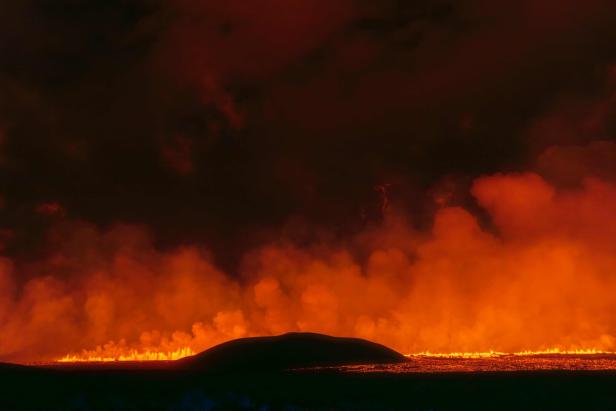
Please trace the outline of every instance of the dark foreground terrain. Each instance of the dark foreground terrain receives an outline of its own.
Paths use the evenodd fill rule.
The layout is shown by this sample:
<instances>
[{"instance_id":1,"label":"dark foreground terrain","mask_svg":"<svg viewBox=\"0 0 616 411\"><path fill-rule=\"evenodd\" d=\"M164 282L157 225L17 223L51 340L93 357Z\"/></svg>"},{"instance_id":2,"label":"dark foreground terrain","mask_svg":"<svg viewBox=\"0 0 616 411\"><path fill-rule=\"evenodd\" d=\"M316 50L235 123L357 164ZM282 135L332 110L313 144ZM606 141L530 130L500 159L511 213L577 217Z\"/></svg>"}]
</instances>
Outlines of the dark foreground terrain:
<instances>
[{"instance_id":1,"label":"dark foreground terrain","mask_svg":"<svg viewBox=\"0 0 616 411\"><path fill-rule=\"evenodd\" d=\"M1 381L0 410L313 410L472 410L616 410L616 374L598 372L492 373L406 374L340 374L333 372L279 372L250 374L204 375L192 372L161 370L106 370L102 371L70 370L24 370L3 368L0 374Z\"/></svg>"},{"instance_id":2,"label":"dark foreground terrain","mask_svg":"<svg viewBox=\"0 0 616 411\"><path fill-rule=\"evenodd\" d=\"M553 371L410 373L373 372L367 373L345 372L343 367L309 369L301 366L354 364L359 361L393 363L405 360L384 347L359 340L342 340L312 335L293 335L258 341L242 340L179 362L28 367L9 365L0 366L0 410L314 410L479 410L616 410L616 371ZM280 362L273 361L278 351L283 359L292 356L293 369L285 369ZM221 365L228 361L230 365L228 371ZM331 354L341 354L332 360Z\"/></svg>"}]
</instances>

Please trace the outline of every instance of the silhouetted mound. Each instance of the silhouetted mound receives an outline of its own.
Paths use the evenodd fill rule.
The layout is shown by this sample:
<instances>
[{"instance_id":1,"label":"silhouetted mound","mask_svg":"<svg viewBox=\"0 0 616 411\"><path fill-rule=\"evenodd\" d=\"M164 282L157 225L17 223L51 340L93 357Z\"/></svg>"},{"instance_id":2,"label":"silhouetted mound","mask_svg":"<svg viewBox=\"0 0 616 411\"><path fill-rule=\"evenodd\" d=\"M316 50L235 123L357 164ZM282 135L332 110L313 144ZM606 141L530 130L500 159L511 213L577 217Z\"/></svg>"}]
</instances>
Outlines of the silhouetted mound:
<instances>
[{"instance_id":1,"label":"silhouetted mound","mask_svg":"<svg viewBox=\"0 0 616 411\"><path fill-rule=\"evenodd\" d=\"M359 364L396 363L407 361L404 356L382 345L365 340L354 338L342 338L312 333L289 333L280 336L247 338L230 341L214 347L199 354L178 361L182 367L207 371L221 372L242 371L272 371L299 368L322 366L333 366Z\"/></svg>"}]
</instances>

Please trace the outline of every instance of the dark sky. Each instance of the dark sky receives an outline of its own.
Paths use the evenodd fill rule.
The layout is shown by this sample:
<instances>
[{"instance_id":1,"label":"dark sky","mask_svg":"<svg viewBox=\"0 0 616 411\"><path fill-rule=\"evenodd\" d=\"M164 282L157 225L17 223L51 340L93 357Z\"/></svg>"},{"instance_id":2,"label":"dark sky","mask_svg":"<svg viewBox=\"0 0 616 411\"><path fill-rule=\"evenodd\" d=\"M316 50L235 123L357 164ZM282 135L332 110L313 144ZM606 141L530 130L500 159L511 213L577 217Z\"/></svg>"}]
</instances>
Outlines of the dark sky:
<instances>
[{"instance_id":1,"label":"dark sky","mask_svg":"<svg viewBox=\"0 0 616 411\"><path fill-rule=\"evenodd\" d=\"M385 200L405 210L417 226L430 222L435 200L468 205L467 184L480 175L537 168L557 184L577 184L557 169L568 157L540 155L548 148L578 146L614 137L616 74L616 4L611 0L420 0L412 1L378 0L167 0L0 0L0 245L10 257L27 260L44 252L49 229L82 220L103 228L118 223L144 225L161 248L189 243L206 244L220 265L232 271L238 255L256 244L281 237L301 243L317 241L322 234L342 238L378 220ZM579 167L592 167L596 156L587 153ZM603 171L615 156L604 156Z\"/></svg>"}]
</instances>

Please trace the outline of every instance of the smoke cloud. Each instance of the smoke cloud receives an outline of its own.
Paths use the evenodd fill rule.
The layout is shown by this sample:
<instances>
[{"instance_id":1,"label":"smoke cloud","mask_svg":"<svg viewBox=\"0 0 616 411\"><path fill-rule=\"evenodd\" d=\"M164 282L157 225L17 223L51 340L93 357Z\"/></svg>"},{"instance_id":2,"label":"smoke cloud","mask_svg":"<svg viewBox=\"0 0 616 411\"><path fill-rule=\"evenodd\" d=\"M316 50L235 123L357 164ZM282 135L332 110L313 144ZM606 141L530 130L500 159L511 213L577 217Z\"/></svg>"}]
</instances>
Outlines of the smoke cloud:
<instances>
[{"instance_id":1,"label":"smoke cloud","mask_svg":"<svg viewBox=\"0 0 616 411\"><path fill-rule=\"evenodd\" d=\"M607 0L524 1L440 0L233 1L160 0L26 0L0 5L0 334L0 361L41 361L84 349L111 355L133 349L170 351L187 346L196 351L231 338L303 330L370 338L404 352L542 349L550 347L615 349L614 286L616 223L611 211L616 203L616 116L616 4Z\"/></svg>"},{"instance_id":2,"label":"smoke cloud","mask_svg":"<svg viewBox=\"0 0 616 411\"><path fill-rule=\"evenodd\" d=\"M438 351L512 351L553 348L570 349L580 348L615 349L616 321L614 314L616 221L612 211L616 205L616 184L590 177L578 188L558 189L536 173L483 176L475 180L470 191L489 219L485 228L473 213L461 207L443 207L436 210L431 228L424 233L413 229L397 207L386 210L383 222L343 242L327 241L302 247L283 241L260 246L245 254L238 277L217 269L208 250L195 245L160 252L145 228L132 225L115 225L103 231L86 222L62 221L50 231L47 258L21 266L4 257L0 269L3 292L0 301L3 337L0 353L3 360L29 360L54 358L87 347L95 354L113 355L127 349L172 351L185 347L198 351L231 338L296 331L311 331L362 337L384 343L403 352ZM15 278L30 278L18 288Z\"/></svg>"}]
</instances>

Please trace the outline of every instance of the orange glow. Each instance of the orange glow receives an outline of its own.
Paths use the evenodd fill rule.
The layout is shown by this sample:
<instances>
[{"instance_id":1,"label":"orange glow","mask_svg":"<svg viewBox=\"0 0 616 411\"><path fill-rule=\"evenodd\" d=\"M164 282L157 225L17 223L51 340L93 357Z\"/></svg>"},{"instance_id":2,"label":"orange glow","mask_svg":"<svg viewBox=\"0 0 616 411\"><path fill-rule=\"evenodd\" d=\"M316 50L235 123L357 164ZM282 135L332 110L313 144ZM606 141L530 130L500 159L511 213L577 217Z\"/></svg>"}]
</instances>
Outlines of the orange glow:
<instances>
[{"instance_id":1,"label":"orange glow","mask_svg":"<svg viewBox=\"0 0 616 411\"><path fill-rule=\"evenodd\" d=\"M164 361L175 360L194 355L195 354L188 346L171 352L142 351L130 350L116 356L97 356L87 352L80 355L67 355L57 360L59 362L73 363L78 362L105 362L128 361Z\"/></svg>"},{"instance_id":2,"label":"orange glow","mask_svg":"<svg viewBox=\"0 0 616 411\"><path fill-rule=\"evenodd\" d=\"M329 241L306 247L283 241L259 246L245 255L236 273L221 272L207 251L196 245L165 251L157 250L145 229L121 224L104 231L80 222L51 233L50 257L31 268L48 275L30 275L7 257L0 259L0 361L17 362L90 359L98 361L178 358L235 338L303 331L358 337L381 343L403 353L479 353L498 354L604 353L616 350L616 184L600 180L586 180L580 188L559 189L534 173L486 176L475 181L470 191L488 218L481 219L463 207L437 207L431 227L420 232L408 221L412 218L392 202L384 212L384 222L343 241ZM19 284L17 278L32 278Z\"/></svg>"},{"instance_id":3,"label":"orange glow","mask_svg":"<svg viewBox=\"0 0 616 411\"><path fill-rule=\"evenodd\" d=\"M84 352L80 354L67 355L57 360L57 362L68 363L93 362L144 361L165 361L181 359L195 354L188 346L171 352L141 351L130 350L113 356L106 356L103 350L99 356L92 352ZM404 355L409 358L416 358L420 357L433 358L470 359L493 358L512 356L517 356L521 357L530 356L555 355L572 355L576 356L593 355L616 355L616 352L611 352L592 349L566 350L562 350L556 348L552 349L537 351L526 351L511 353L497 352L493 351L485 352L465 352L437 353L425 352L408 354Z\"/></svg>"},{"instance_id":4,"label":"orange glow","mask_svg":"<svg viewBox=\"0 0 616 411\"><path fill-rule=\"evenodd\" d=\"M562 350L557 348L537 351L524 351L509 353L492 351L484 352L464 352L436 353L426 352L406 354L404 356L411 358L418 357L441 358L470 358L474 359L481 358L492 358L508 356L518 356L522 357L527 356L558 355L572 355L576 356L593 355L616 355L616 352L604 351L593 349Z\"/></svg>"}]
</instances>

